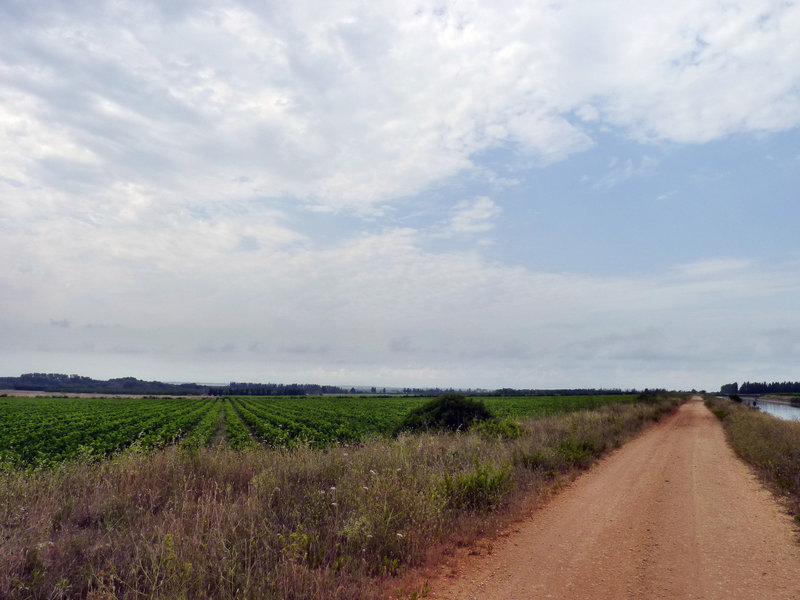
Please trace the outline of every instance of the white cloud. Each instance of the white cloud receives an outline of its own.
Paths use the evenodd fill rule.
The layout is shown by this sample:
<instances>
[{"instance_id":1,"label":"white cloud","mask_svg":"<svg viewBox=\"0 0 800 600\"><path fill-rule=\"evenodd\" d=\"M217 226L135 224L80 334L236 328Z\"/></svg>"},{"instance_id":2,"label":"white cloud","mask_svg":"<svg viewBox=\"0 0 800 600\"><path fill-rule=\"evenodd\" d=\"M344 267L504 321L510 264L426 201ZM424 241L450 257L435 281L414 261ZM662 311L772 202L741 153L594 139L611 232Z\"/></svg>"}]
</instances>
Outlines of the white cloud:
<instances>
[{"instance_id":1,"label":"white cloud","mask_svg":"<svg viewBox=\"0 0 800 600\"><path fill-rule=\"evenodd\" d=\"M624 160L614 157L610 160L608 172L602 177L596 181L594 185L599 188L610 188L630 179L638 177L644 177L652 173L658 164L658 160L646 155L640 158L637 162L630 158Z\"/></svg>"},{"instance_id":2,"label":"white cloud","mask_svg":"<svg viewBox=\"0 0 800 600\"><path fill-rule=\"evenodd\" d=\"M191 224L140 243L133 255L91 261L92 269L75 269L77 261L49 259L50 270L3 274L2 283L16 290L4 295L1 327L6 332L0 353L9 369L37 351L37 360L67 365L82 356L85 365L117 364L112 374L179 370L184 378L207 379L209 371L230 378L420 385L548 386L553 385L717 385L714 379L752 367L748 350L757 339L762 362L768 353L776 372L800 358L786 353L785 336L774 335L776 328L800 330L795 308L800 296L797 264L771 265L728 259L686 265L648 276L607 277L544 273L492 263L474 252L426 251L426 234L412 229L393 229L354 238L326 249L300 241L293 245L261 245L246 252L236 247L239 238L217 228ZM108 238L87 236L76 241L73 231L53 232L53 245L69 256L101 254ZM667 369L681 371L667 379Z\"/></svg>"},{"instance_id":3,"label":"white cloud","mask_svg":"<svg viewBox=\"0 0 800 600\"><path fill-rule=\"evenodd\" d=\"M2 176L34 189L42 186L104 189L116 185L142 185L161 189L165 194L209 200L254 196L292 196L322 208L370 211L374 205L423 190L432 183L475 167L478 153L508 143L540 162L557 160L591 146L591 134L568 117L577 113L584 122L620 127L641 138L700 143L736 132L783 130L800 124L800 49L795 42L800 32L800 7L763 0L741 4L641 2L634 5L613 0L605 3L435 4L337 2L280 4L266 8L228 1L194 5L189 9L167 14L159 4L147 2L107 5L98 11L58 10L53 4L6 8L0 64Z\"/></svg>"},{"instance_id":4,"label":"white cloud","mask_svg":"<svg viewBox=\"0 0 800 600\"><path fill-rule=\"evenodd\" d=\"M675 268L676 275L681 278L685 277L699 279L724 277L743 273L753 266L753 261L744 259L709 259L681 265Z\"/></svg>"},{"instance_id":5,"label":"white cloud","mask_svg":"<svg viewBox=\"0 0 800 600\"><path fill-rule=\"evenodd\" d=\"M611 382L616 368L639 355L636 371L648 375L645 346L665 346L664 355L739 358L733 349L743 331L749 339L775 340L777 318L792 332L800 328L786 302L799 296L792 266L723 260L685 265L648 277L608 278L546 273L494 263L477 253L448 250L446 237L489 232L512 205L493 193L530 175L495 169L488 158L495 149L516 155L517 171L558 161L591 147L607 130L636 140L700 143L740 133L783 131L800 125L800 6L775 2L567 2L280 2L269 5L231 1L162 3L147 1L100 4L4 3L0 8L0 174L0 343L7 368L39 350L80 372L78 355L112 366L116 352L141 366L182 364L186 373L206 372L215 355L219 371L259 379L274 359L275 376L316 380L462 383L476 381L536 385L559 381ZM430 210L439 223L388 229L382 217L400 211L409 198L440 205ZM655 158L618 161L598 185L607 186L652 172ZM325 243L314 237L310 221L365 216ZM490 191L463 186L437 196L437 188L466 174L496 186ZM599 361L591 369L565 365L569 356ZM772 351L786 343L761 344L778 365L790 359ZM676 379L698 368L681 364Z\"/></svg>"},{"instance_id":6,"label":"white cloud","mask_svg":"<svg viewBox=\"0 0 800 600\"><path fill-rule=\"evenodd\" d=\"M623 2L595 3L590 7L576 3L565 5L552 36L560 45L559 49L562 100L572 104L583 98L599 110L601 120L624 128L640 139L663 139L680 142L704 142L739 132L784 130L800 123L797 60L800 50L794 40L800 30L800 6L766 0L743 3L701 3L686 1L674 3L642 2L633 5Z\"/></svg>"},{"instance_id":7,"label":"white cloud","mask_svg":"<svg viewBox=\"0 0 800 600\"><path fill-rule=\"evenodd\" d=\"M481 196L469 201L462 201L455 206L455 212L448 225L445 230L446 235L470 233L480 233L489 231L494 227L493 220L501 211L501 208L494 203L491 198L485 196Z\"/></svg>"}]
</instances>

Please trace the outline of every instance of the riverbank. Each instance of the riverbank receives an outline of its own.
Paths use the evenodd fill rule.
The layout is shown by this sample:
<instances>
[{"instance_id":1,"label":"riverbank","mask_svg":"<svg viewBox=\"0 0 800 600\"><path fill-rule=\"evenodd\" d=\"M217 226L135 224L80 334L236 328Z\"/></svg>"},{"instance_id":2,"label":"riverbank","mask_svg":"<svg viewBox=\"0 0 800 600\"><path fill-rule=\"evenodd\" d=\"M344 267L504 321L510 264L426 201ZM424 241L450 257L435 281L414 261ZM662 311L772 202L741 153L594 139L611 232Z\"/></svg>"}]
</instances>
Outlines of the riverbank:
<instances>
[{"instance_id":1,"label":"riverbank","mask_svg":"<svg viewBox=\"0 0 800 600\"><path fill-rule=\"evenodd\" d=\"M774 404L778 404L790 406L794 406L800 408L800 397L795 396L791 397L774 395L764 395L757 398L758 401L762 401L769 402Z\"/></svg>"},{"instance_id":2,"label":"riverbank","mask_svg":"<svg viewBox=\"0 0 800 600\"><path fill-rule=\"evenodd\" d=\"M721 420L728 440L737 455L754 467L759 476L785 503L800 526L800 421L783 420L760 411L753 410L743 405L724 398L706 397L706 404L715 415Z\"/></svg>"}]
</instances>

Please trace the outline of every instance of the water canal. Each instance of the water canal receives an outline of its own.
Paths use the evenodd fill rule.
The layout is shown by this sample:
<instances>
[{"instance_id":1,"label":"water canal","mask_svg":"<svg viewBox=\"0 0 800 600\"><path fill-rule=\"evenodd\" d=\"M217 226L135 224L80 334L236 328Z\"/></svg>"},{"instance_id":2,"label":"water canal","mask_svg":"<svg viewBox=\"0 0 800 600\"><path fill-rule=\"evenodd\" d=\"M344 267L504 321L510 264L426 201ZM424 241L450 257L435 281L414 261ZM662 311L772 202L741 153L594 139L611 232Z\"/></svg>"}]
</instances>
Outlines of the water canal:
<instances>
[{"instance_id":1,"label":"water canal","mask_svg":"<svg viewBox=\"0 0 800 600\"><path fill-rule=\"evenodd\" d=\"M800 421L800 407L787 404L776 403L758 399L757 404L758 408L762 411L777 417L788 420L796 420Z\"/></svg>"}]
</instances>

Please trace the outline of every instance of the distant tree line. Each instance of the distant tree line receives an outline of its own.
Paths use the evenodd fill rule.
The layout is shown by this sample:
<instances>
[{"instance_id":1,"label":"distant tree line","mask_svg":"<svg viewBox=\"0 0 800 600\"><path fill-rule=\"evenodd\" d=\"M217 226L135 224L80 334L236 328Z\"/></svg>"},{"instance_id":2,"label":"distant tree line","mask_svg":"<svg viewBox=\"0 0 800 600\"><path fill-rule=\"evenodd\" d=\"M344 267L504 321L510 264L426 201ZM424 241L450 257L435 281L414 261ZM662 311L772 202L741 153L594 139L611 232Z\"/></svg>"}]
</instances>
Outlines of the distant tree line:
<instances>
[{"instance_id":1,"label":"distant tree line","mask_svg":"<svg viewBox=\"0 0 800 600\"><path fill-rule=\"evenodd\" d=\"M208 392L209 387L192 383L180 384L163 383L158 381L145 381L130 377L117 378L106 380L96 380L89 377L56 373L29 373L16 377L0 377L0 388L13 390L30 391L118 394L154 395L202 395Z\"/></svg>"},{"instance_id":2,"label":"distant tree line","mask_svg":"<svg viewBox=\"0 0 800 600\"><path fill-rule=\"evenodd\" d=\"M425 396L437 396L448 393L454 393L457 391L471 393L469 394L478 393L470 389L466 390L457 390L453 388L441 388L437 387L431 388L406 387L402 388L402 393L406 395Z\"/></svg>"},{"instance_id":3,"label":"distant tree line","mask_svg":"<svg viewBox=\"0 0 800 600\"><path fill-rule=\"evenodd\" d=\"M630 393L634 394L642 392L648 393L664 392L667 390L660 388L647 389L643 390L612 388L570 388L548 389L526 388L503 388L491 390L483 389L462 388L458 389L450 388L403 388L402 393L407 395L436 396L449 393L460 393L472 396L544 396L577 395L617 395Z\"/></svg>"},{"instance_id":4,"label":"distant tree line","mask_svg":"<svg viewBox=\"0 0 800 600\"><path fill-rule=\"evenodd\" d=\"M779 394L800 393L800 382L790 382L743 382L740 386L735 382L721 386L720 392L724 394Z\"/></svg>"},{"instance_id":5,"label":"distant tree line","mask_svg":"<svg viewBox=\"0 0 800 600\"><path fill-rule=\"evenodd\" d=\"M192 383L175 384L156 381L145 381L132 377L126 377L106 380L96 380L89 377L56 373L29 373L16 377L0 377L0 389L73 393L157 395L270 396L386 394L387 388L344 387L328 385L231 382L227 385L215 386ZM640 393L636 390L585 388L544 389L524 389L504 388L493 390L484 389L403 387L390 389L389 393L422 396L439 396L443 394L456 392L474 396L517 396L536 395L545 396L568 395L598 395L632 393ZM644 392L662 392L664 389L645 389ZM800 392L800 384L790 384L797 386Z\"/></svg>"},{"instance_id":6,"label":"distant tree line","mask_svg":"<svg viewBox=\"0 0 800 600\"><path fill-rule=\"evenodd\" d=\"M286 384L268 383L264 384L258 383L243 383L231 382L228 386L210 387L208 393L215 396L231 395L244 396L290 396L336 394L347 394L349 391L337 386L310 384Z\"/></svg>"},{"instance_id":7,"label":"distant tree line","mask_svg":"<svg viewBox=\"0 0 800 600\"><path fill-rule=\"evenodd\" d=\"M612 389L584 388L554 389L525 389L504 388L488 393L494 396L529 396L527 395L542 396L577 395L617 395L627 393L639 393L639 390L624 390L616 388ZM664 392L664 389L648 389L642 390L647 393L654 392Z\"/></svg>"}]
</instances>

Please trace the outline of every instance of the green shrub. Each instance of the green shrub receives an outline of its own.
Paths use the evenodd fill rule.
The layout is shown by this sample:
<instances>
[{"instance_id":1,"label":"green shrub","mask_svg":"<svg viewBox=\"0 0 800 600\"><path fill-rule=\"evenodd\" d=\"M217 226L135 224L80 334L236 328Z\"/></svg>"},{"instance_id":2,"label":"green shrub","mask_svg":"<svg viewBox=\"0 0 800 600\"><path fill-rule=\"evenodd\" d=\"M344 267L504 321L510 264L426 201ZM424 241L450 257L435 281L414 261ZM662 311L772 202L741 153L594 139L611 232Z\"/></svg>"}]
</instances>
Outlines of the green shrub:
<instances>
[{"instance_id":1,"label":"green shrub","mask_svg":"<svg viewBox=\"0 0 800 600\"><path fill-rule=\"evenodd\" d=\"M708 403L706 403L708 407L711 411L720 421L724 421L730 413L725 407L716 405L712 405Z\"/></svg>"},{"instance_id":2,"label":"green shrub","mask_svg":"<svg viewBox=\"0 0 800 600\"><path fill-rule=\"evenodd\" d=\"M489 420L481 421L470 429L485 438L489 439L508 440L517 439L523 436L525 432L524 428L517 422L509 419L501 420Z\"/></svg>"},{"instance_id":3,"label":"green shrub","mask_svg":"<svg viewBox=\"0 0 800 600\"><path fill-rule=\"evenodd\" d=\"M519 450L515 452L512 459L514 464L533 471L542 471L551 474L555 474L558 462L554 454L548 449L535 449L537 450L527 451Z\"/></svg>"},{"instance_id":4,"label":"green shrub","mask_svg":"<svg viewBox=\"0 0 800 600\"><path fill-rule=\"evenodd\" d=\"M549 474L555 474L571 467L585 468L590 466L596 458L603 454L603 450L592 440L568 437L562 440L552 447L537 448L529 451L519 450L515 452L512 459L514 464L529 470L540 471Z\"/></svg>"},{"instance_id":5,"label":"green shrub","mask_svg":"<svg viewBox=\"0 0 800 600\"><path fill-rule=\"evenodd\" d=\"M482 401L470 399L460 394L450 393L436 398L409 412L396 429L396 433L403 431L415 432L437 430L452 431L465 430L475 423L491 419L493 415Z\"/></svg>"},{"instance_id":6,"label":"green shrub","mask_svg":"<svg viewBox=\"0 0 800 600\"><path fill-rule=\"evenodd\" d=\"M583 467L587 466L597 457L601 454L595 443L591 440L581 439L566 438L559 443L556 449L556 453L562 458L566 464Z\"/></svg>"},{"instance_id":7,"label":"green shrub","mask_svg":"<svg viewBox=\"0 0 800 600\"><path fill-rule=\"evenodd\" d=\"M489 511L501 499L510 488L512 480L510 474L511 469L509 465L498 467L486 463L477 465L473 471L453 477L446 475L441 484L441 491L446 508L453 510L462 510Z\"/></svg>"}]
</instances>

